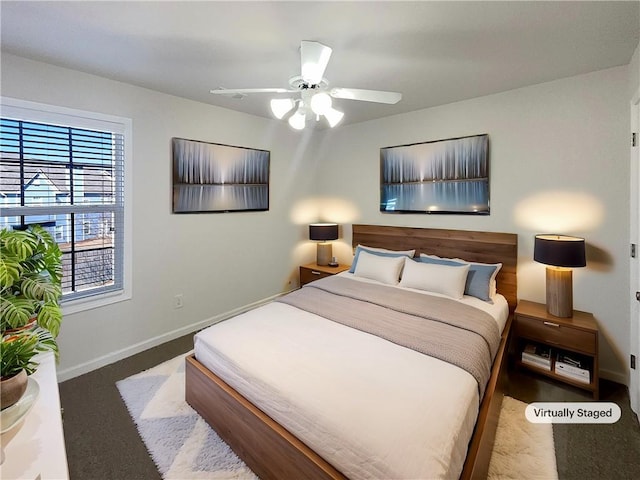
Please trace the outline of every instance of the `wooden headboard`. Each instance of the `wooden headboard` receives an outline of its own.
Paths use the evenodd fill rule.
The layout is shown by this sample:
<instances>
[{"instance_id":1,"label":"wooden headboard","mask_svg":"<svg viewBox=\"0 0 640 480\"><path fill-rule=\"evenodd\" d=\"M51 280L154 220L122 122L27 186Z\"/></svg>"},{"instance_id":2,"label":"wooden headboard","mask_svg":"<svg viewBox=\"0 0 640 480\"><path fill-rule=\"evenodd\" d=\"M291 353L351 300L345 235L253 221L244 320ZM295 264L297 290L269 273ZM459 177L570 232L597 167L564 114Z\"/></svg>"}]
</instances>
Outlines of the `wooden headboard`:
<instances>
[{"instance_id":1,"label":"wooden headboard","mask_svg":"<svg viewBox=\"0 0 640 480\"><path fill-rule=\"evenodd\" d=\"M497 291L507 299L511 312L515 309L517 302L517 234L506 233L437 229L355 224L352 227L352 244L354 248L359 244L374 247L401 250L416 249L416 257L422 253L436 255L448 258L460 258L471 262L494 263L502 263L502 267L497 276Z\"/></svg>"}]
</instances>

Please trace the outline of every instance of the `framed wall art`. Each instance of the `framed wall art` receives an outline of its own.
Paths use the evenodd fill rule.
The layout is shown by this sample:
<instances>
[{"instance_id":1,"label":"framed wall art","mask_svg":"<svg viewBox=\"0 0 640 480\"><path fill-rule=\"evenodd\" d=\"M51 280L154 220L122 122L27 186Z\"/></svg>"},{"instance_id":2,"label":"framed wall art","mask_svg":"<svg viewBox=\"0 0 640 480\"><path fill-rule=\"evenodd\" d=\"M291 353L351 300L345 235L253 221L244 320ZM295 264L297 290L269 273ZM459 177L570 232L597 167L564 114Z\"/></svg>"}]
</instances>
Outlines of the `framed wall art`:
<instances>
[{"instance_id":1,"label":"framed wall art","mask_svg":"<svg viewBox=\"0 0 640 480\"><path fill-rule=\"evenodd\" d=\"M231 146L177 138L172 138L173 176L173 213L215 213L247 211L269 211L269 187L270 151Z\"/></svg>"},{"instance_id":2,"label":"framed wall art","mask_svg":"<svg viewBox=\"0 0 640 480\"><path fill-rule=\"evenodd\" d=\"M381 148L380 153L380 211L386 213L468 214L485 215L490 214L489 201L489 140L487 134L477 135L415 144Z\"/></svg>"}]
</instances>

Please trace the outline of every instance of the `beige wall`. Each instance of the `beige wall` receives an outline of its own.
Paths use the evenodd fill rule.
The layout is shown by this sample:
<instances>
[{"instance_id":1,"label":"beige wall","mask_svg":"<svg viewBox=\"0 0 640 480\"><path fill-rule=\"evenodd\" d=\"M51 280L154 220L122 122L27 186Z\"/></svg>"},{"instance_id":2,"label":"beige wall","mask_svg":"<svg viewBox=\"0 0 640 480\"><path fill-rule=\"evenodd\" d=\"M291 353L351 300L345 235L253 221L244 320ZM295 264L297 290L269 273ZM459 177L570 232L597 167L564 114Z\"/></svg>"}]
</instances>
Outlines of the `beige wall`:
<instances>
[{"instance_id":1,"label":"beige wall","mask_svg":"<svg viewBox=\"0 0 640 480\"><path fill-rule=\"evenodd\" d=\"M227 313L293 287L297 264L313 260L314 248L305 238L308 221L331 220L344 224L344 238L333 248L343 261L350 261L350 222L355 222L515 232L519 234L519 298L544 301L544 267L532 261L533 234L550 231L584 236L588 243L588 267L574 270L574 307L593 312L602 328L602 367L606 376L626 383L629 336L629 225L629 171L628 152L630 68L620 67L466 101L331 130L292 132L283 124L8 55L2 55L2 95L132 118L134 134L133 241L134 255L133 300L66 317L60 337L61 355L60 378L67 378L193 330ZM460 216L386 215L379 212L379 147L476 134L490 134L491 216ZM174 136L271 150L271 211L260 213L179 216L170 214L170 139ZM184 309L173 310L171 300L176 293L184 293Z\"/></svg>"},{"instance_id":2,"label":"beige wall","mask_svg":"<svg viewBox=\"0 0 640 480\"><path fill-rule=\"evenodd\" d=\"M305 229L291 221L291 205L308 193L311 176L306 173L311 169L309 137L292 134L281 122L250 116L86 74L2 54L2 96L126 117L133 119L133 279L133 296L131 300L92 310L65 316L59 340L61 356L58 372L61 379L79 374L193 330L218 316L294 287L288 280L297 278L297 264L309 260L313 246L304 239ZM171 192L170 141L173 136L206 141L271 150L270 179L270 210L266 212L223 214L171 215ZM184 308L173 310L173 296L180 293L184 294Z\"/></svg>"},{"instance_id":3,"label":"beige wall","mask_svg":"<svg viewBox=\"0 0 640 480\"><path fill-rule=\"evenodd\" d=\"M629 64L629 93L628 91L629 98L632 98L640 87L640 43L639 43Z\"/></svg>"}]
</instances>

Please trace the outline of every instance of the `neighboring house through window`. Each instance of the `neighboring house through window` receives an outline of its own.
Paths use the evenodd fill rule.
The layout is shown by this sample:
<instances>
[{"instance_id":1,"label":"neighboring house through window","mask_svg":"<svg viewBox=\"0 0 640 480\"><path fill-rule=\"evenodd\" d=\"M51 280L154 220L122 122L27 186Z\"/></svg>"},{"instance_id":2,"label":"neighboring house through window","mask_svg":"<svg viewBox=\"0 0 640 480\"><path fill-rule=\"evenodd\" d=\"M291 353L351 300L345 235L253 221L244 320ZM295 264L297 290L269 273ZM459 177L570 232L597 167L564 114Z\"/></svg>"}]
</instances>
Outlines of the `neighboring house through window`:
<instances>
[{"instance_id":1,"label":"neighboring house through window","mask_svg":"<svg viewBox=\"0 0 640 480\"><path fill-rule=\"evenodd\" d=\"M69 312L130 297L130 209L127 185L130 180L126 173L130 162L131 120L87 112L3 98L0 125L0 228L23 227L30 224L41 224L52 234L63 252L63 304Z\"/></svg>"}]
</instances>

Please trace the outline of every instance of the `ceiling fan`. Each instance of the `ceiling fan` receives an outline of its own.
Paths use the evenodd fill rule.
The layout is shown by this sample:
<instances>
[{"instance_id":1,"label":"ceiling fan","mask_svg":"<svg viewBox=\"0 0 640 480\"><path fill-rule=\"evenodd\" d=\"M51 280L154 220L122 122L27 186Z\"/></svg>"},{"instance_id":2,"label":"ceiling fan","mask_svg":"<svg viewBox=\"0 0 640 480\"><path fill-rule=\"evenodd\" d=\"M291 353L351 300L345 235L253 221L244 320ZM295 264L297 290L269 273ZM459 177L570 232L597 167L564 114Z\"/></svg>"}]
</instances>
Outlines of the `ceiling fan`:
<instances>
[{"instance_id":1,"label":"ceiling fan","mask_svg":"<svg viewBox=\"0 0 640 480\"><path fill-rule=\"evenodd\" d=\"M289 79L289 88L258 88L230 89L222 88L211 90L210 93L232 96L241 96L257 93L299 94L299 98L276 98L271 100L270 104L272 112L277 119L287 119L291 127L298 130L304 129L307 119L315 117L317 121L323 115L332 128L342 120L344 113L332 107L332 98L345 99L390 104L395 104L401 100L403 94L395 92L347 88L329 87L329 83L323 76L332 52L331 48L320 43L312 41L302 41L300 50L301 58L301 75L294 76Z\"/></svg>"}]
</instances>

